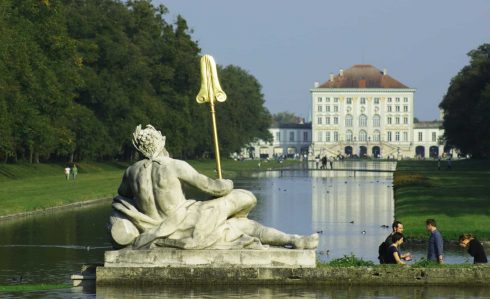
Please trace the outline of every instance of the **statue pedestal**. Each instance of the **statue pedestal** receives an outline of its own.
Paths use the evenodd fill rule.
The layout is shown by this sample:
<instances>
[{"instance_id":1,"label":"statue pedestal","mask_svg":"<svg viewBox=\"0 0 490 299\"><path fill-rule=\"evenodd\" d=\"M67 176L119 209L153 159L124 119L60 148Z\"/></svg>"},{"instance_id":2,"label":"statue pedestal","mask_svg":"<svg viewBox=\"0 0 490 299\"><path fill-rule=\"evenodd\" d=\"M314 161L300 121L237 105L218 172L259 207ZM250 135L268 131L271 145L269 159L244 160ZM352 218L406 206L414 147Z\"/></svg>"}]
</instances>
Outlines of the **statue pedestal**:
<instances>
[{"instance_id":1,"label":"statue pedestal","mask_svg":"<svg viewBox=\"0 0 490 299\"><path fill-rule=\"evenodd\" d=\"M130 250L106 251L104 267L97 267L96 274L96 286L147 285L196 284L240 284L244 283L255 284L278 282L297 281L297 272L306 271L316 271L316 250L291 250L273 247L265 250L185 250L165 248L160 248L149 250Z\"/></svg>"},{"instance_id":2,"label":"statue pedestal","mask_svg":"<svg viewBox=\"0 0 490 299\"><path fill-rule=\"evenodd\" d=\"M271 247L263 250L250 250L246 249L234 250L185 250L166 248L159 248L148 250L131 250L105 251L104 268L129 268L134 267L143 268L166 267L190 267L223 268L230 267L253 268L312 268L316 266L316 255L315 250L295 250Z\"/></svg>"}]
</instances>

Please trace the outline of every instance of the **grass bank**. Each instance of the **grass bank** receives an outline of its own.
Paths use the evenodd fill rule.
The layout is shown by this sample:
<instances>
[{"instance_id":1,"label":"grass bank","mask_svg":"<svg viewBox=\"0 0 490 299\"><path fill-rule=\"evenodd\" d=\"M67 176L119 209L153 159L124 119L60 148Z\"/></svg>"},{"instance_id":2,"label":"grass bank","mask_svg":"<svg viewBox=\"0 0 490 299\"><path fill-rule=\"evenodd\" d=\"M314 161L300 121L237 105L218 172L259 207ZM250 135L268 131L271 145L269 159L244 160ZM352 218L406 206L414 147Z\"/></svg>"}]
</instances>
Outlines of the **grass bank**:
<instances>
[{"instance_id":1,"label":"grass bank","mask_svg":"<svg viewBox=\"0 0 490 299\"><path fill-rule=\"evenodd\" d=\"M71 285L65 284L14 284L12 285L0 285L0 292L16 292L37 291L46 290L71 288Z\"/></svg>"},{"instance_id":2,"label":"grass bank","mask_svg":"<svg viewBox=\"0 0 490 299\"><path fill-rule=\"evenodd\" d=\"M446 240L456 240L461 233L472 233L482 240L490 241L490 161L472 160L452 161L452 168L448 170L446 161L441 161L441 171L437 167L437 161L400 161L397 165L397 169L394 175L395 205L395 213L396 219L401 220L405 226L405 233L410 239L427 239L424 222L428 218L434 218L438 223L438 227Z\"/></svg>"},{"instance_id":3,"label":"grass bank","mask_svg":"<svg viewBox=\"0 0 490 299\"><path fill-rule=\"evenodd\" d=\"M44 209L93 199L111 197L116 193L124 170L129 165L124 163L78 163L79 173L76 181L65 179L63 169L66 165L60 164L0 164L0 212L0 216ZM287 161L283 163L273 162L262 163L260 168L257 161L242 161L222 160L223 174L225 178L232 178L242 171L252 171L285 167L298 162L294 161ZM209 176L214 177L214 160L197 160L189 161L197 170Z\"/></svg>"}]
</instances>

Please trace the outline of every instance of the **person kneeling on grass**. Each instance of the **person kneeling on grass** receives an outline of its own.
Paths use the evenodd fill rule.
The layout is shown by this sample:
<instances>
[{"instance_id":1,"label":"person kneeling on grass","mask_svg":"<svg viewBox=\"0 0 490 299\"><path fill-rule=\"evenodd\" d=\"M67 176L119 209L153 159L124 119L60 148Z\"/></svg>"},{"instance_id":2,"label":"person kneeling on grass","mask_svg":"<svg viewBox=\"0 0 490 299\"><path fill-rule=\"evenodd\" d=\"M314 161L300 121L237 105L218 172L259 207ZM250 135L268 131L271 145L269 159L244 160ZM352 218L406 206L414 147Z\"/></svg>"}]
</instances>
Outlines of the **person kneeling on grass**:
<instances>
[{"instance_id":1,"label":"person kneeling on grass","mask_svg":"<svg viewBox=\"0 0 490 299\"><path fill-rule=\"evenodd\" d=\"M474 237L473 235L469 234L464 234L460 236L459 237L459 242L460 246L464 248L468 248L468 253L472 256L474 257L474 264L483 263L488 263L487 257L485 253L484 248L481 242L475 238Z\"/></svg>"},{"instance_id":2,"label":"person kneeling on grass","mask_svg":"<svg viewBox=\"0 0 490 299\"><path fill-rule=\"evenodd\" d=\"M404 237L403 234L397 232L392 235L392 239L391 239L393 243L388 248L384 261L385 264L404 264L400 248L404 241ZM412 257L406 255L405 260L409 261Z\"/></svg>"}]
</instances>

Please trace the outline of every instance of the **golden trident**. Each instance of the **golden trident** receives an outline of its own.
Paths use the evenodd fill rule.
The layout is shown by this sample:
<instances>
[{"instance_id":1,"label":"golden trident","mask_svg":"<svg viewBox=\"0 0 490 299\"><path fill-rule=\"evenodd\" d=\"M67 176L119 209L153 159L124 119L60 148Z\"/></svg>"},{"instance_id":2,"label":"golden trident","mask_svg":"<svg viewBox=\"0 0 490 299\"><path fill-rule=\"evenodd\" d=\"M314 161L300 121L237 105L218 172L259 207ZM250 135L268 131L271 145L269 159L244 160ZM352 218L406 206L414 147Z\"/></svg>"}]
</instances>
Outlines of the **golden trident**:
<instances>
[{"instance_id":1,"label":"golden trident","mask_svg":"<svg viewBox=\"0 0 490 299\"><path fill-rule=\"evenodd\" d=\"M201 87L196 99L199 104L205 103L209 103L210 107L212 124L216 164L216 170L220 180L222 177L218 136L215 112L215 101L224 102L227 97L220 85L217 73L216 64L212 56L208 55L204 55L201 59L200 63L201 71Z\"/></svg>"}]
</instances>

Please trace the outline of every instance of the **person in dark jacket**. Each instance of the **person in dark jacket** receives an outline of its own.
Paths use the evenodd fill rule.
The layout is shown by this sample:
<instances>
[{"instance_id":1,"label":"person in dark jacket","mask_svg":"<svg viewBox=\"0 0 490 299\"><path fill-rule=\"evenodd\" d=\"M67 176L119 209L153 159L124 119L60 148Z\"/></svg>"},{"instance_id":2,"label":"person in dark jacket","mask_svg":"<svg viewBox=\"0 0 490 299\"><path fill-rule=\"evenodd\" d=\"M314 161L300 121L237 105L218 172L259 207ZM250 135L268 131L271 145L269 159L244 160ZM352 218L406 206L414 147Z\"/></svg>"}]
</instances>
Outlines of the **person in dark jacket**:
<instances>
[{"instance_id":1,"label":"person in dark jacket","mask_svg":"<svg viewBox=\"0 0 490 299\"><path fill-rule=\"evenodd\" d=\"M437 225L435 219L426 219L426 228L430 235L428 242L428 251L427 260L437 262L440 264L442 264L444 260L443 255L443 239L441 233L437 229Z\"/></svg>"},{"instance_id":2,"label":"person in dark jacket","mask_svg":"<svg viewBox=\"0 0 490 299\"><path fill-rule=\"evenodd\" d=\"M464 234L459 237L459 243L461 247L466 248L468 249L468 253L474 258L474 264L483 263L488 263L488 260L483 246L481 242L474 237L473 235L469 234Z\"/></svg>"}]
</instances>

